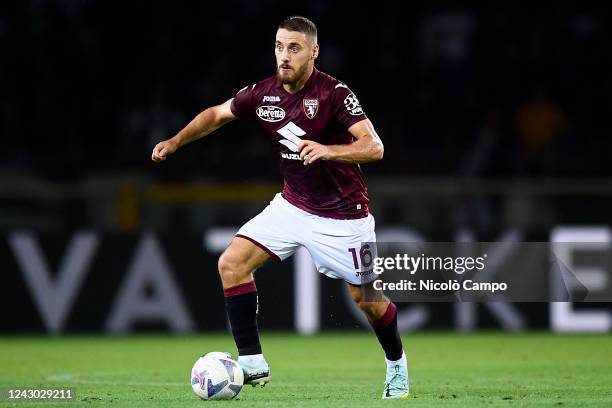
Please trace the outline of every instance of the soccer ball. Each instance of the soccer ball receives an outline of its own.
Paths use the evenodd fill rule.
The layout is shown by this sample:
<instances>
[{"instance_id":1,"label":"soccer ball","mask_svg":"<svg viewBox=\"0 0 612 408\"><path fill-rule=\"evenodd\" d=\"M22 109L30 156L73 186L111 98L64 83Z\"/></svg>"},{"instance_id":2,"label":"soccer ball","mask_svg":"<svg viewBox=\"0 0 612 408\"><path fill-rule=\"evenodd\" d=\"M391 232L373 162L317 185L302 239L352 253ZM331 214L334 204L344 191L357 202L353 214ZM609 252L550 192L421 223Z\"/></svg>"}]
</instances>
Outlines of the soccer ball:
<instances>
[{"instance_id":1,"label":"soccer ball","mask_svg":"<svg viewBox=\"0 0 612 408\"><path fill-rule=\"evenodd\" d=\"M234 360L229 353L221 352L211 352L204 355L197 360L192 368L191 377L191 385L195 394L204 400L228 400L237 396L243 386L244 376L242 369L238 363Z\"/></svg>"}]
</instances>

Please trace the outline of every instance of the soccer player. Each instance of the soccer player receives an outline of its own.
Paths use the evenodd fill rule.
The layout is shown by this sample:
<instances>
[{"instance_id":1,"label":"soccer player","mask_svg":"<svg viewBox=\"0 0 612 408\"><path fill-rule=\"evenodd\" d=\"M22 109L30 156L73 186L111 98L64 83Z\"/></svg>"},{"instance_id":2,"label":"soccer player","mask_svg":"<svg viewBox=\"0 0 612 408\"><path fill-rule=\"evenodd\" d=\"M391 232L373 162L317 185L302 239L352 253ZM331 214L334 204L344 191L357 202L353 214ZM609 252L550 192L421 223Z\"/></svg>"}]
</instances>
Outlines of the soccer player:
<instances>
[{"instance_id":1,"label":"soccer player","mask_svg":"<svg viewBox=\"0 0 612 408\"><path fill-rule=\"evenodd\" d=\"M352 297L367 317L385 353L387 369L382 398L401 398L409 395L407 362L397 327L396 306L380 293L378 298L368 295L375 276L370 267L373 249L362 243L375 242L375 222L368 210L368 195L360 164L382 159L384 149L381 141L355 95L345 84L315 68L314 63L319 53L316 24L303 17L296 16L285 19L278 27L275 41L276 75L244 88L226 102L203 111L175 136L156 145L152 153L152 161L161 162L182 146L207 135L236 118L251 118L261 125L279 154L280 167L284 176L284 187L261 213L242 226L219 260L218 267L224 291L226 310L239 354L238 360L245 373L245 383L265 385L270 380L270 369L262 353L257 326L258 300L253 272L271 259L283 260L291 256L300 247L305 247L310 253L319 272L332 278L345 280Z\"/></svg>"}]
</instances>

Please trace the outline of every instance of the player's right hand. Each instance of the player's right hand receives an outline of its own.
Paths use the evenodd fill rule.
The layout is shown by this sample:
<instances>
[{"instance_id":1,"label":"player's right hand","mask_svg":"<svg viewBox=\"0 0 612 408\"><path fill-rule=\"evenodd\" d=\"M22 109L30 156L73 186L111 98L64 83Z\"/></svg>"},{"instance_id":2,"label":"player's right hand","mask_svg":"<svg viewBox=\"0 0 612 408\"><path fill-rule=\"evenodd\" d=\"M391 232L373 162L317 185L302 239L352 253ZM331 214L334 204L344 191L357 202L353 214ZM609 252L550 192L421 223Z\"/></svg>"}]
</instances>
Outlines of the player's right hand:
<instances>
[{"instance_id":1,"label":"player's right hand","mask_svg":"<svg viewBox=\"0 0 612 408\"><path fill-rule=\"evenodd\" d=\"M178 143L172 139L168 139L157 144L154 148L152 153L152 157L151 157L154 162L159 162L165 160L167 156L175 152L178 148Z\"/></svg>"}]
</instances>

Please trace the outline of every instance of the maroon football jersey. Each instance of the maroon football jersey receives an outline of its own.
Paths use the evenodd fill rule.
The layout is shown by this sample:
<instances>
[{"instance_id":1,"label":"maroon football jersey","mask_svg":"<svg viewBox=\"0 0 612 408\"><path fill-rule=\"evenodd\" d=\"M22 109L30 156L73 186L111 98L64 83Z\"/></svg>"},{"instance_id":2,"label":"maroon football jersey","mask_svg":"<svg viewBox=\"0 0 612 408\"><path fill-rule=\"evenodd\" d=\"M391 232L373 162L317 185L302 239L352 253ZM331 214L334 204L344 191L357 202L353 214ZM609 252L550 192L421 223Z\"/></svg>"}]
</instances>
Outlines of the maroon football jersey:
<instances>
[{"instance_id":1,"label":"maroon football jersey","mask_svg":"<svg viewBox=\"0 0 612 408\"><path fill-rule=\"evenodd\" d=\"M312 140L324 145L349 144L355 141L347 129L354 124L367 118L362 109L358 100L348 87L334 78L315 69L303 88L295 94L289 94L275 76L269 78L244 88L237 93L231 104L231 110L235 116L242 118L253 117L263 128L272 141L275 149L279 152L281 170L284 176L284 185L282 196L290 203L312 214L337 219L352 219L365 217L368 213L368 199L366 186L359 164L319 160L304 167L297 150L297 144L303 139Z\"/></svg>"}]
</instances>

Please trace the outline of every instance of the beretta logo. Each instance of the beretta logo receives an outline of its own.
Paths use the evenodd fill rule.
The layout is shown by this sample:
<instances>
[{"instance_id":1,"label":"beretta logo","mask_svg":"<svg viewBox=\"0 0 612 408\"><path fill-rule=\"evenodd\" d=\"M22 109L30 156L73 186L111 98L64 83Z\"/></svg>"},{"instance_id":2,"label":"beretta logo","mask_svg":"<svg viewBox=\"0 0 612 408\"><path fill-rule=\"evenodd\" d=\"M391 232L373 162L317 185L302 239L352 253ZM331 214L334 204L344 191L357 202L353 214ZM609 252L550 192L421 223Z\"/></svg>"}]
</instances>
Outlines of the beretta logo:
<instances>
[{"instance_id":1,"label":"beretta logo","mask_svg":"<svg viewBox=\"0 0 612 408\"><path fill-rule=\"evenodd\" d=\"M274 106L262 106L256 109L256 113L262 120L270 122L277 122L283 120L285 116L285 112L282 108Z\"/></svg>"},{"instance_id":2,"label":"beretta logo","mask_svg":"<svg viewBox=\"0 0 612 408\"><path fill-rule=\"evenodd\" d=\"M304 112L309 119L313 119L316 115L318 111L319 103L318 99L303 99L303 106Z\"/></svg>"}]
</instances>

